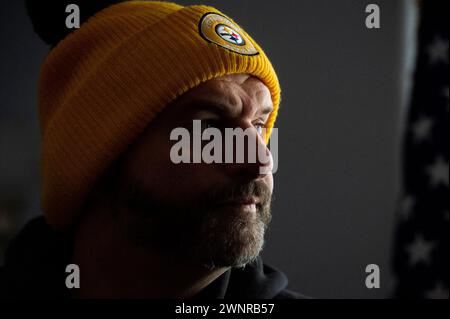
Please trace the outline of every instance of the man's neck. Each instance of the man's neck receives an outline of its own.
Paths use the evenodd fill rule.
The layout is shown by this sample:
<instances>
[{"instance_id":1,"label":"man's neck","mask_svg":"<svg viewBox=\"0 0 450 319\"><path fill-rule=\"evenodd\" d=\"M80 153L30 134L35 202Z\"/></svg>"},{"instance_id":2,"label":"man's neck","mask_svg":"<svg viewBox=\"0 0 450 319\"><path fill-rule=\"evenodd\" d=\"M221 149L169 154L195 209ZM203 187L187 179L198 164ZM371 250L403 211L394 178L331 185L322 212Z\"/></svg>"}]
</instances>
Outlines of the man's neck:
<instances>
[{"instance_id":1,"label":"man's neck","mask_svg":"<svg viewBox=\"0 0 450 319\"><path fill-rule=\"evenodd\" d=\"M75 233L74 244L73 262L80 267L80 288L73 291L73 298L190 298L194 296L225 272L227 268L210 269L200 264L194 264L182 261L174 262L172 258L162 255L155 250L136 246L127 239L116 223L112 221L110 213L98 206L95 211L90 211L86 213L79 224Z\"/></svg>"}]
</instances>

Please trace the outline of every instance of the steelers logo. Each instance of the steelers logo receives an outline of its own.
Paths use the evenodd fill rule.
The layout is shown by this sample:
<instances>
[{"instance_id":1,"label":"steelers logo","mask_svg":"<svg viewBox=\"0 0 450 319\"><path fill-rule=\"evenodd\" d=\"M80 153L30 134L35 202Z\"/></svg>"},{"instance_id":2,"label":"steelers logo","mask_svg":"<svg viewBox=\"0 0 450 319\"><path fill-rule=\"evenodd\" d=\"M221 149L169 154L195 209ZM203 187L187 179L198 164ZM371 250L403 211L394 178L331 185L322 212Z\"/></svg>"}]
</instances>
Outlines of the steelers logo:
<instances>
[{"instance_id":1,"label":"steelers logo","mask_svg":"<svg viewBox=\"0 0 450 319\"><path fill-rule=\"evenodd\" d=\"M200 34L204 39L221 47L240 54L247 55L257 55L259 53L250 39L236 24L226 17L216 13L206 13L201 19L199 25L199 30Z\"/></svg>"},{"instance_id":2,"label":"steelers logo","mask_svg":"<svg viewBox=\"0 0 450 319\"><path fill-rule=\"evenodd\" d=\"M245 45L246 42L238 32L223 24L220 24L216 26L216 33L223 39L233 44L235 44L241 46Z\"/></svg>"}]
</instances>

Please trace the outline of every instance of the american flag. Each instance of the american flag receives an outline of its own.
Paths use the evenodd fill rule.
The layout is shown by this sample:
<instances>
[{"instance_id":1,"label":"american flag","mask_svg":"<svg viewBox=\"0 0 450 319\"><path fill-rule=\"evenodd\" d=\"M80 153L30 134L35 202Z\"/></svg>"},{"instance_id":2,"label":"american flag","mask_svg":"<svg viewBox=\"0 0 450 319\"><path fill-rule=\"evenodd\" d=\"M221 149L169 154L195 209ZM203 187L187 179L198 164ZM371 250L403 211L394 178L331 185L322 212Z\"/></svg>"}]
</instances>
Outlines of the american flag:
<instances>
[{"instance_id":1,"label":"american flag","mask_svg":"<svg viewBox=\"0 0 450 319\"><path fill-rule=\"evenodd\" d=\"M448 266L449 240L449 143L448 137L449 111L449 49L448 26L449 10L448 1L434 0L424 0L420 9L420 26L418 30L418 44L416 66L414 74L414 84L408 112L407 129L404 139L403 164L403 194L400 201L394 249L393 263L396 280L395 296L401 298L416 298L449 299L449 270Z\"/></svg>"}]
</instances>

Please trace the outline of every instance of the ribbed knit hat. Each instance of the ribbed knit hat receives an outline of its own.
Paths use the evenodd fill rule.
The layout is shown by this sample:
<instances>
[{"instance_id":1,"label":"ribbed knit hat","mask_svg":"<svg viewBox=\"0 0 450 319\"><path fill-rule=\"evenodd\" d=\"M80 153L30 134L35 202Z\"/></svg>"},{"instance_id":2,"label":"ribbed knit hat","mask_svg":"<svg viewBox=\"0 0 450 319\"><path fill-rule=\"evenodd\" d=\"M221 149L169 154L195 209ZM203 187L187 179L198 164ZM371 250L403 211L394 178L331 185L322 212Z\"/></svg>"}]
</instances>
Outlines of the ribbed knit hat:
<instances>
[{"instance_id":1,"label":"ribbed knit hat","mask_svg":"<svg viewBox=\"0 0 450 319\"><path fill-rule=\"evenodd\" d=\"M142 1L129 1L109 6L91 17L77 30L67 36L54 47L44 61L41 72L39 86L39 114L42 138L42 209L49 224L58 229L65 229L75 223L93 186L115 160L144 130L163 108L182 94L208 80L228 74L247 73L259 78L270 90L274 107L267 123L267 130L269 135L276 118L280 99L280 88L276 74L270 62L259 45L241 28L232 20L214 8L207 6L181 6L173 3Z\"/></svg>"}]
</instances>

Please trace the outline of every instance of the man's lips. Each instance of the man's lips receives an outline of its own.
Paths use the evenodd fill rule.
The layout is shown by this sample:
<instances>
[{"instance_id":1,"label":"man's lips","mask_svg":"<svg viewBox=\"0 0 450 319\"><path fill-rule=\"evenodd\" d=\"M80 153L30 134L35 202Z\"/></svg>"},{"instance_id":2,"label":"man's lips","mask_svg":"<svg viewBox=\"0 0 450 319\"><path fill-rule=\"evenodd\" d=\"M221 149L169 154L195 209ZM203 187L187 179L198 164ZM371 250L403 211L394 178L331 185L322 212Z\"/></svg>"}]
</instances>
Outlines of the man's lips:
<instances>
[{"instance_id":1,"label":"man's lips","mask_svg":"<svg viewBox=\"0 0 450 319\"><path fill-rule=\"evenodd\" d=\"M248 196L250 197L243 197L225 201L219 203L219 206L246 206L255 205L255 206L260 203L259 202L258 198L257 198L253 196Z\"/></svg>"}]
</instances>

